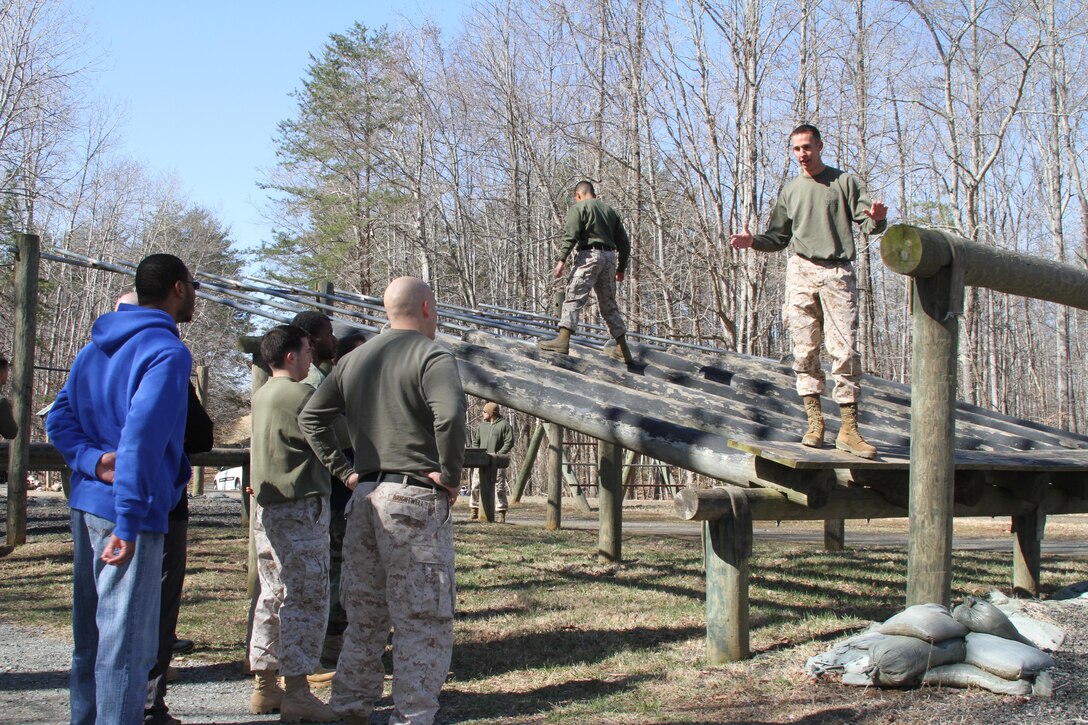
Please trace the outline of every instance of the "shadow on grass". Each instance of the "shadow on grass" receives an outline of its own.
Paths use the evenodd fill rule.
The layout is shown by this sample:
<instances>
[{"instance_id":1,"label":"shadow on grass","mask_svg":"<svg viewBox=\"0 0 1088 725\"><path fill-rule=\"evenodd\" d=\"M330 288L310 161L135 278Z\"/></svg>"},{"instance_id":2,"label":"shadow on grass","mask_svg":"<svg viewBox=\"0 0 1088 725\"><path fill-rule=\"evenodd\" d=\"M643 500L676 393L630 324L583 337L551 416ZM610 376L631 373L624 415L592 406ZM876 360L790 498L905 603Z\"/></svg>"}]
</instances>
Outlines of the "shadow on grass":
<instances>
[{"instance_id":1,"label":"shadow on grass","mask_svg":"<svg viewBox=\"0 0 1088 725\"><path fill-rule=\"evenodd\" d=\"M459 690L457 681L448 682L444 688L441 697L442 707L436 722L450 723L473 719L497 720L496 713L502 713L502 718L524 717L550 712L566 703L610 697L634 689L650 678L644 675L604 680L574 680L538 688L511 692L498 692L478 693ZM386 719L375 719L380 723Z\"/></svg>"},{"instance_id":2,"label":"shadow on grass","mask_svg":"<svg viewBox=\"0 0 1088 725\"><path fill-rule=\"evenodd\" d=\"M685 642L705 635L703 627L676 627L672 628L634 628L621 630L573 629L512 636L489 642L459 642L454 646L452 669L458 679L469 680L515 671L581 664L604 660L620 652L651 650L663 645Z\"/></svg>"}]
</instances>

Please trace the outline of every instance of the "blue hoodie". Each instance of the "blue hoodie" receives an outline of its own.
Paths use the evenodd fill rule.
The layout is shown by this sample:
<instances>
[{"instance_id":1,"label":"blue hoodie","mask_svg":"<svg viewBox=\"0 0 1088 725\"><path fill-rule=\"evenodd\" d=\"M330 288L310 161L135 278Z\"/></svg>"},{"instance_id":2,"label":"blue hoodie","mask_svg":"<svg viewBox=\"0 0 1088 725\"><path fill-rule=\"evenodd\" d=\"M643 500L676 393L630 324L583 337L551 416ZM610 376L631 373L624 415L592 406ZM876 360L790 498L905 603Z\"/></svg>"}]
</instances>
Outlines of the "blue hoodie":
<instances>
[{"instance_id":1,"label":"blue hoodie","mask_svg":"<svg viewBox=\"0 0 1088 725\"><path fill-rule=\"evenodd\" d=\"M167 514L180 499L192 471L182 448L187 414L187 394L192 362L189 350L180 339L174 319L162 310L122 304L120 310L98 317L92 328L92 341L81 350L74 361L68 379L48 415L46 426L50 439L72 469L70 507L115 522L114 534L124 541L134 541L139 532L167 533ZM97 479L94 470L103 453L117 451L114 483L110 485Z\"/></svg>"}]
</instances>

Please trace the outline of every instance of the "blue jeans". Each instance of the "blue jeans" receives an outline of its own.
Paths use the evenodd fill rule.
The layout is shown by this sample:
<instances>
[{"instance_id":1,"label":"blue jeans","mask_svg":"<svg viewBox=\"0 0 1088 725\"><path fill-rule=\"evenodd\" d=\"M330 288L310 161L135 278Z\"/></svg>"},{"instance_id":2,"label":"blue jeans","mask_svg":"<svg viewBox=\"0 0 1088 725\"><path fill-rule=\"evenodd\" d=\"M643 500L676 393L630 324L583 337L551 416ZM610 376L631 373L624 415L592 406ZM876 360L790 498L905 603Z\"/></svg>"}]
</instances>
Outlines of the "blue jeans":
<instances>
[{"instance_id":1,"label":"blue jeans","mask_svg":"<svg viewBox=\"0 0 1088 725\"><path fill-rule=\"evenodd\" d=\"M136 725L143 722L148 676L155 663L161 586L163 534L142 533L137 536L135 555L121 567L106 564L99 559L115 526L113 522L91 514L73 509L70 514L73 537L73 599L72 620L74 644L70 682L71 725Z\"/></svg>"}]
</instances>

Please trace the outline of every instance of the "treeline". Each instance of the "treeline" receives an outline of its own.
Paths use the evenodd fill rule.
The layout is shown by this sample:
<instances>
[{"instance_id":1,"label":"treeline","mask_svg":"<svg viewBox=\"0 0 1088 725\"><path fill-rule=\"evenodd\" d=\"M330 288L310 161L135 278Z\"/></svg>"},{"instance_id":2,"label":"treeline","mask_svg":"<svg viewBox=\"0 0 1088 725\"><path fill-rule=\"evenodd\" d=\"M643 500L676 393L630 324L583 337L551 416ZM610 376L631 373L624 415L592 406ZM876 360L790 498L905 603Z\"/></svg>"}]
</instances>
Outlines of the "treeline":
<instances>
[{"instance_id":1,"label":"treeline","mask_svg":"<svg viewBox=\"0 0 1088 725\"><path fill-rule=\"evenodd\" d=\"M554 311L555 283L549 273L574 182L587 177L623 216L636 246L621 301L634 330L777 358L789 352L780 314L785 254L736 253L727 247L728 234L748 220L760 229L781 186L797 171L787 152L787 132L801 120L819 125L826 141L825 161L858 174L891 209L891 221L947 228L980 242L1082 266L1088 262L1088 182L1077 150L1084 147L1088 117L1086 17L1075 3L1040 0L798 0L790 2L683 0L490 0L473 3L454 34L421 20L398 29L345 28L315 50L297 90L297 112L278 126L278 166L262 180L278 230L262 249L269 271L300 282L331 280L340 288L375 294L394 274L417 273L432 281L443 301ZM960 397L988 408L1088 432L1086 314L973 289L965 301L961 339ZM140 173L114 173L95 140L109 135L86 123L70 133L64 169L88 169L87 178L70 171L55 185L2 197L15 225L41 230L57 243L78 246L117 245L129 259L151 242L158 207ZM907 282L883 268L877 239L860 239L861 347L865 370L890 379L909 380L910 334ZM30 177L50 165L9 151L35 147L0 137L0 164ZM87 304L88 294L73 282L72 300L51 292L56 309ZM4 6L50 6L49 0L13 0ZM108 221L110 208L137 214ZM69 77L59 82L71 92L79 86ZM78 338L78 325L56 337Z\"/></svg>"},{"instance_id":2,"label":"treeline","mask_svg":"<svg viewBox=\"0 0 1088 725\"><path fill-rule=\"evenodd\" d=\"M790 2L680 0L492 1L475 3L453 36L425 23L395 32L355 25L318 49L297 93L298 112L279 126L279 167L266 179L280 227L266 251L279 273L299 279L334 279L339 286L373 294L395 273L423 274L451 302L552 310L555 287L549 274L562 220L575 181L588 177L625 218L636 248L621 301L636 330L776 358L789 352L780 314L785 256L733 252L726 238L747 219L760 229L781 186L797 171L786 151L789 128L804 120L820 126L827 144L825 162L856 172L891 209L891 221L951 228L969 239L1084 266L1088 196L1079 153L1085 139L1086 20L1075 4L1041 1L801 0ZM1087 429L1085 314L971 289L962 320L960 396L980 405L1082 431ZM861 239L857 264L861 295L861 349L866 370L891 379L909 380L910 336L906 281L883 268L877 239Z\"/></svg>"}]
</instances>

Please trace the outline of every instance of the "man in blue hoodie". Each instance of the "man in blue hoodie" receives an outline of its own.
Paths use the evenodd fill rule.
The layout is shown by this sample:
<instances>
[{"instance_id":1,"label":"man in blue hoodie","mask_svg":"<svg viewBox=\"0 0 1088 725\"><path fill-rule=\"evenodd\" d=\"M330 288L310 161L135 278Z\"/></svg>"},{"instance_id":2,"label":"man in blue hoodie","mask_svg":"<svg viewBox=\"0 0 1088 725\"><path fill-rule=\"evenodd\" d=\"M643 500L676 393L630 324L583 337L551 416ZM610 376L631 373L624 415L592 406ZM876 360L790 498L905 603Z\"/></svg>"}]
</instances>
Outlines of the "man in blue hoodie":
<instances>
[{"instance_id":1,"label":"man in blue hoodie","mask_svg":"<svg viewBox=\"0 0 1088 725\"><path fill-rule=\"evenodd\" d=\"M99 317L92 327L92 341L80 351L47 419L47 432L72 470L70 503L73 538L73 653L70 686L72 724L111 723L134 725L143 721L148 673L155 664L163 543L168 514L184 493L191 469L183 451L191 354L179 337L177 323L191 321L198 286L182 261L173 255L157 254L145 258L137 268L135 283L139 303Z\"/></svg>"}]
</instances>

